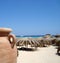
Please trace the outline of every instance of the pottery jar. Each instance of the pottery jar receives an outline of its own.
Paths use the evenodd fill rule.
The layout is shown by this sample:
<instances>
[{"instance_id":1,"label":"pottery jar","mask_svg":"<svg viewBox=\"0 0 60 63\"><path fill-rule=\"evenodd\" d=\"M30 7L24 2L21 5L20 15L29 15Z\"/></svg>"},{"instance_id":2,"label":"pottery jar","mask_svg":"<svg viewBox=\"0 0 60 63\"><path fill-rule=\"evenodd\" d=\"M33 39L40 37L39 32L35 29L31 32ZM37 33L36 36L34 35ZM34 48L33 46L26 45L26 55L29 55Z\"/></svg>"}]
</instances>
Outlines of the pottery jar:
<instances>
[{"instance_id":1,"label":"pottery jar","mask_svg":"<svg viewBox=\"0 0 60 63\"><path fill-rule=\"evenodd\" d=\"M0 63L17 63L17 50L16 43L16 39L15 35L9 33L12 31L10 28L0 28Z\"/></svg>"}]
</instances>

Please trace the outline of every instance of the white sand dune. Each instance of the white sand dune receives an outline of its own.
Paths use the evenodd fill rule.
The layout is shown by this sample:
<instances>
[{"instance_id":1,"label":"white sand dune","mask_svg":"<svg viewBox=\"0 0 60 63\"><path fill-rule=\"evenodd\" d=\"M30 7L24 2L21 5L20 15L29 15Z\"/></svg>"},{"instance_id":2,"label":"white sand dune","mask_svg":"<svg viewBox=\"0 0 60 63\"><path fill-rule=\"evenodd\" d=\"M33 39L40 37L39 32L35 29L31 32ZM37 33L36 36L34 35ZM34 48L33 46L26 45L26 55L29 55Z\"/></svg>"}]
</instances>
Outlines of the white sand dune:
<instances>
[{"instance_id":1,"label":"white sand dune","mask_svg":"<svg viewBox=\"0 0 60 63\"><path fill-rule=\"evenodd\" d=\"M50 46L48 47L38 48L38 50L36 51L19 51L19 55L17 59L17 63L60 63L60 56L56 55L56 50L54 46Z\"/></svg>"}]
</instances>

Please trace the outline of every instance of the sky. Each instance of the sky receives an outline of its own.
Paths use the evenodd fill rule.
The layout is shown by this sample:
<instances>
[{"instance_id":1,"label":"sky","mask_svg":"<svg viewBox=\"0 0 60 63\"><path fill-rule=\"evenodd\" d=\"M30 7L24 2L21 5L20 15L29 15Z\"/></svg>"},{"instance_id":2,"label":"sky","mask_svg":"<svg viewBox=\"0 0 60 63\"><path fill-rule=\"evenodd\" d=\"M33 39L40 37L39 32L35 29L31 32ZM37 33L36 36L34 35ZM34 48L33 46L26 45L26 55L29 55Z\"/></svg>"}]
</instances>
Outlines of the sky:
<instances>
[{"instance_id":1,"label":"sky","mask_svg":"<svg viewBox=\"0 0 60 63\"><path fill-rule=\"evenodd\" d=\"M60 34L60 0L0 0L0 27L8 28L12 28L13 32L11 32L17 35L37 35L52 34Z\"/></svg>"}]
</instances>

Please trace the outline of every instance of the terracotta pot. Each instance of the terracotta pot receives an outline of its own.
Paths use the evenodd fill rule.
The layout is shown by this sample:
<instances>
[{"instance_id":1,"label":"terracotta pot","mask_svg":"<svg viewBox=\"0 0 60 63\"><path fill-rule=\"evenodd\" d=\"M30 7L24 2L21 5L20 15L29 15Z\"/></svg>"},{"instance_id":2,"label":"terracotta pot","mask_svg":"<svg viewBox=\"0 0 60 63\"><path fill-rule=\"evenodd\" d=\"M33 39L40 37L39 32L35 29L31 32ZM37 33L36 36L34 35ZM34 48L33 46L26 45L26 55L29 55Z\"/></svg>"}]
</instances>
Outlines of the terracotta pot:
<instances>
[{"instance_id":1,"label":"terracotta pot","mask_svg":"<svg viewBox=\"0 0 60 63\"><path fill-rule=\"evenodd\" d=\"M9 33L12 31L12 30L8 28L0 28L0 63L17 63L17 53L16 40L15 35Z\"/></svg>"}]
</instances>

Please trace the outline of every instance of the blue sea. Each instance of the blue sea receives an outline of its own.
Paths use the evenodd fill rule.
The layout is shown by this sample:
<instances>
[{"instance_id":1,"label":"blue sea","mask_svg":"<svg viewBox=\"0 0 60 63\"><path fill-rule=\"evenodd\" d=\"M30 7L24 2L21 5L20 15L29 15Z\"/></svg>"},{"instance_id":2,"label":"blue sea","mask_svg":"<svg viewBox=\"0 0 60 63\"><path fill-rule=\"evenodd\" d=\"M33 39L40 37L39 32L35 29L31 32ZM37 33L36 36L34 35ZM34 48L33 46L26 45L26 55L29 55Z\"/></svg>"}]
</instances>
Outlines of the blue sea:
<instances>
[{"instance_id":1,"label":"blue sea","mask_svg":"<svg viewBox=\"0 0 60 63\"><path fill-rule=\"evenodd\" d=\"M30 37L34 38L43 37L45 35L23 35L25 36L16 35L17 39L18 38Z\"/></svg>"}]
</instances>

